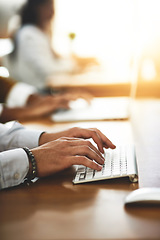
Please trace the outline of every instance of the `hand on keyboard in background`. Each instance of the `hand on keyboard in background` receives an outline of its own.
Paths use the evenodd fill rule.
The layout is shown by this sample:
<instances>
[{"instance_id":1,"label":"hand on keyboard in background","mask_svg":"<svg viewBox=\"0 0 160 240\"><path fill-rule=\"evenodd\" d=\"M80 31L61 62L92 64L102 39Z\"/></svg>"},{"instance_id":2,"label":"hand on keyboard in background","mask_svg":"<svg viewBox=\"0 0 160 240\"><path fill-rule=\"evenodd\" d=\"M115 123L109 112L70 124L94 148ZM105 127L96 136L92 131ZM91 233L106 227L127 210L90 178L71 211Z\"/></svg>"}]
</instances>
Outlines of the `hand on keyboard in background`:
<instances>
[{"instance_id":1,"label":"hand on keyboard in background","mask_svg":"<svg viewBox=\"0 0 160 240\"><path fill-rule=\"evenodd\" d=\"M104 149L102 148L107 148L115 149L116 147L99 129L93 128L84 129L84 128L75 127L67 130L55 133L45 133L43 134L41 139L40 140L40 145L45 143L51 141L55 140L61 137L70 137L86 139L93 139L94 141L97 145L100 152L104 154Z\"/></svg>"}]
</instances>

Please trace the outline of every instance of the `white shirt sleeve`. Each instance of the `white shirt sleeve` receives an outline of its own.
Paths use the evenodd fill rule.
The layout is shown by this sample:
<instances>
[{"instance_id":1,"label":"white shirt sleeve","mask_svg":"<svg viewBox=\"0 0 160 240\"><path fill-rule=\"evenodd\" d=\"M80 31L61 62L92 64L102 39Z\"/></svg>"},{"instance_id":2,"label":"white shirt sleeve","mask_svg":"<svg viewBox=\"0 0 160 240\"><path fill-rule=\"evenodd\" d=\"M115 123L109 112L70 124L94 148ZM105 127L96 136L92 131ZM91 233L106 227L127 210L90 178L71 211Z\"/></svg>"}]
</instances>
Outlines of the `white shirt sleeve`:
<instances>
[{"instance_id":1,"label":"white shirt sleeve","mask_svg":"<svg viewBox=\"0 0 160 240\"><path fill-rule=\"evenodd\" d=\"M26 129L20 124L16 122L10 122L6 124L0 124L0 189L4 188L9 187L15 186L23 182L24 179L28 172L29 167L29 163L27 155L23 149L21 148L26 146L30 148L33 148L38 146L39 138L42 133L42 131L35 131L27 129ZM8 150L11 149L13 150Z\"/></svg>"},{"instance_id":2,"label":"white shirt sleeve","mask_svg":"<svg viewBox=\"0 0 160 240\"><path fill-rule=\"evenodd\" d=\"M0 189L1 189L18 185L23 182L23 181L27 174L29 169L29 162L26 154L24 150L20 148L18 149L17 149L6 151L0 153Z\"/></svg>"},{"instance_id":3,"label":"white shirt sleeve","mask_svg":"<svg viewBox=\"0 0 160 240\"><path fill-rule=\"evenodd\" d=\"M6 102L7 106L12 107L20 107L25 105L27 101L29 96L32 94L37 92L35 87L32 86L24 83L16 83L11 89L7 97L7 98Z\"/></svg>"},{"instance_id":4,"label":"white shirt sleeve","mask_svg":"<svg viewBox=\"0 0 160 240\"><path fill-rule=\"evenodd\" d=\"M5 151L11 149L17 148L21 148L27 146L28 148L32 148L37 147L39 142L39 138L42 133L42 131L27 129L23 126L17 122L9 122L6 124L0 124L0 151Z\"/></svg>"}]
</instances>

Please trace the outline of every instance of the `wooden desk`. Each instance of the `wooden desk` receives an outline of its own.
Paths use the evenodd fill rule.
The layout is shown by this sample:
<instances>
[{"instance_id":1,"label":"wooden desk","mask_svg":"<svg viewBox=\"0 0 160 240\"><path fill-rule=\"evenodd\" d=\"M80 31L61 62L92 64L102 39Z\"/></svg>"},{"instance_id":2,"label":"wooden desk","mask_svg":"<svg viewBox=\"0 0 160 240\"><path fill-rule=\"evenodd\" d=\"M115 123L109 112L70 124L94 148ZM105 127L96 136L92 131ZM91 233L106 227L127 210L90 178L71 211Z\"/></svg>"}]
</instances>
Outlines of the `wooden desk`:
<instances>
[{"instance_id":1,"label":"wooden desk","mask_svg":"<svg viewBox=\"0 0 160 240\"><path fill-rule=\"evenodd\" d=\"M57 90L62 90L62 91L67 89L75 91L76 90L87 91L96 97L117 96L129 96L130 92L130 83L128 82L124 82L120 83L115 80L108 79L108 77L103 75L103 73L99 72L100 73L94 75L93 73L87 74L67 75L68 74L63 75L59 75L48 78L48 85L53 88Z\"/></svg>"},{"instance_id":2,"label":"wooden desk","mask_svg":"<svg viewBox=\"0 0 160 240\"><path fill-rule=\"evenodd\" d=\"M128 193L134 189L138 188L138 184L130 183L128 179L110 180L106 181L80 185L73 185L72 181L75 171L73 166L72 168L48 178L38 180L37 182L29 186L23 185L10 189L4 190L0 192L0 240L30 240L71 239L154 239L160 239L160 208L157 206L136 207L124 208L124 200ZM150 101L140 102L133 108L136 114L132 118L132 124L134 132L134 137L137 149L139 165L142 176L140 180L140 186L148 186L148 180L146 181L145 175L149 176L149 181L152 181L152 186L156 185L160 185L159 177L160 170L155 176L154 171L160 168L159 158L160 114L160 102ZM114 143L118 144L133 141L132 134L132 128L129 121L116 122L88 122L69 124L55 124L51 123L47 125L28 123L27 126L52 131L72 126L97 127L105 133ZM152 167L152 172L146 169L150 167L151 163L158 164Z\"/></svg>"},{"instance_id":3,"label":"wooden desk","mask_svg":"<svg viewBox=\"0 0 160 240\"><path fill-rule=\"evenodd\" d=\"M67 75L63 75L51 76L48 80L48 85L53 88L57 90L65 90L67 89L75 91L76 90L87 91L96 97L104 97L109 96L107 97L118 96L130 96L131 85L130 80L126 81L123 80L120 82L115 79L112 79L104 75L103 72L99 72L98 74L94 73L87 74ZM160 83L159 79L156 79L152 81L146 82L148 81L143 81L139 79L138 81L136 95L143 98L146 97L155 97L160 98Z\"/></svg>"}]
</instances>

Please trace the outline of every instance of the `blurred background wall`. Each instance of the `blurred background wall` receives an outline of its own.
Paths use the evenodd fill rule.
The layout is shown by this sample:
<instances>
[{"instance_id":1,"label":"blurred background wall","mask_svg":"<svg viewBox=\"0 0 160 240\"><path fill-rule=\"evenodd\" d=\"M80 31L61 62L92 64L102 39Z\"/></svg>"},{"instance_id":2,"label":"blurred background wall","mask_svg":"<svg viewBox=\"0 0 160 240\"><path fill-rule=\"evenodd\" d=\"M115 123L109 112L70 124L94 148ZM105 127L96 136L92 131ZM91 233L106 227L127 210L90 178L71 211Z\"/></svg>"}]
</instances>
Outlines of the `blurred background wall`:
<instances>
[{"instance_id":1,"label":"blurred background wall","mask_svg":"<svg viewBox=\"0 0 160 240\"><path fill-rule=\"evenodd\" d=\"M137 76L140 82L156 86L160 81L160 38L160 0L72 0L55 0L55 7L56 13L53 25L53 38L52 42L57 52L63 55L67 55L71 53L84 57L93 57L97 59L100 64L100 71L102 71L106 77L106 81L119 82L127 82L131 81L131 71L135 65L137 69ZM12 32L14 28L18 28L18 16L15 14L25 1L26 0L0 0L0 32L7 37L7 34ZM75 37L74 39L69 38L70 33L74 33Z\"/></svg>"}]
</instances>

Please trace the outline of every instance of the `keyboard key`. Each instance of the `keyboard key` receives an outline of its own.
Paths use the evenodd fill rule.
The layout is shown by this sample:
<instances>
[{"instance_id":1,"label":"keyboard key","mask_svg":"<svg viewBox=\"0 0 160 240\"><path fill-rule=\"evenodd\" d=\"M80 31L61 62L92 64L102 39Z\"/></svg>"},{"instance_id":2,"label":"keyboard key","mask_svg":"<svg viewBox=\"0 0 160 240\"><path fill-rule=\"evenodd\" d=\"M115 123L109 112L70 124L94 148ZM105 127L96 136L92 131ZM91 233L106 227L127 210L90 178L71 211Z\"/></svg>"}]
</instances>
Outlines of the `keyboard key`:
<instances>
[{"instance_id":1,"label":"keyboard key","mask_svg":"<svg viewBox=\"0 0 160 240\"><path fill-rule=\"evenodd\" d=\"M94 170L90 168L89 169L87 166L86 171L88 174L89 172L93 174Z\"/></svg>"},{"instance_id":2,"label":"keyboard key","mask_svg":"<svg viewBox=\"0 0 160 240\"><path fill-rule=\"evenodd\" d=\"M98 178L103 176L102 173L102 171L95 171L94 178Z\"/></svg>"},{"instance_id":3,"label":"keyboard key","mask_svg":"<svg viewBox=\"0 0 160 240\"><path fill-rule=\"evenodd\" d=\"M87 172L86 175L85 179L88 180L89 180L93 178L93 171L91 172Z\"/></svg>"},{"instance_id":4,"label":"keyboard key","mask_svg":"<svg viewBox=\"0 0 160 240\"><path fill-rule=\"evenodd\" d=\"M79 181L80 173L81 172L77 172L76 174L75 181Z\"/></svg>"},{"instance_id":5,"label":"keyboard key","mask_svg":"<svg viewBox=\"0 0 160 240\"><path fill-rule=\"evenodd\" d=\"M84 180L85 176L85 173L80 173L79 180Z\"/></svg>"},{"instance_id":6,"label":"keyboard key","mask_svg":"<svg viewBox=\"0 0 160 240\"><path fill-rule=\"evenodd\" d=\"M112 175L115 176L120 176L120 169L116 169L112 171Z\"/></svg>"},{"instance_id":7,"label":"keyboard key","mask_svg":"<svg viewBox=\"0 0 160 240\"><path fill-rule=\"evenodd\" d=\"M112 176L111 175L111 170L109 169L104 171L103 172L103 176L108 177Z\"/></svg>"},{"instance_id":8,"label":"keyboard key","mask_svg":"<svg viewBox=\"0 0 160 240\"><path fill-rule=\"evenodd\" d=\"M82 165L79 166L74 180L72 181L75 183L85 182L85 180L88 181L92 181L92 179L96 180L104 178L113 178L123 176L127 176L128 167L127 162L128 164L128 160L127 158L128 154L127 153L129 150L124 147L122 148L118 147L114 150L107 149L104 154L105 160L105 162L101 171L96 171L90 168L86 167ZM138 174L134 172L133 172L133 174Z\"/></svg>"},{"instance_id":9,"label":"keyboard key","mask_svg":"<svg viewBox=\"0 0 160 240\"><path fill-rule=\"evenodd\" d=\"M121 170L121 175L124 175L122 176L127 175L127 171L125 170Z\"/></svg>"}]
</instances>

